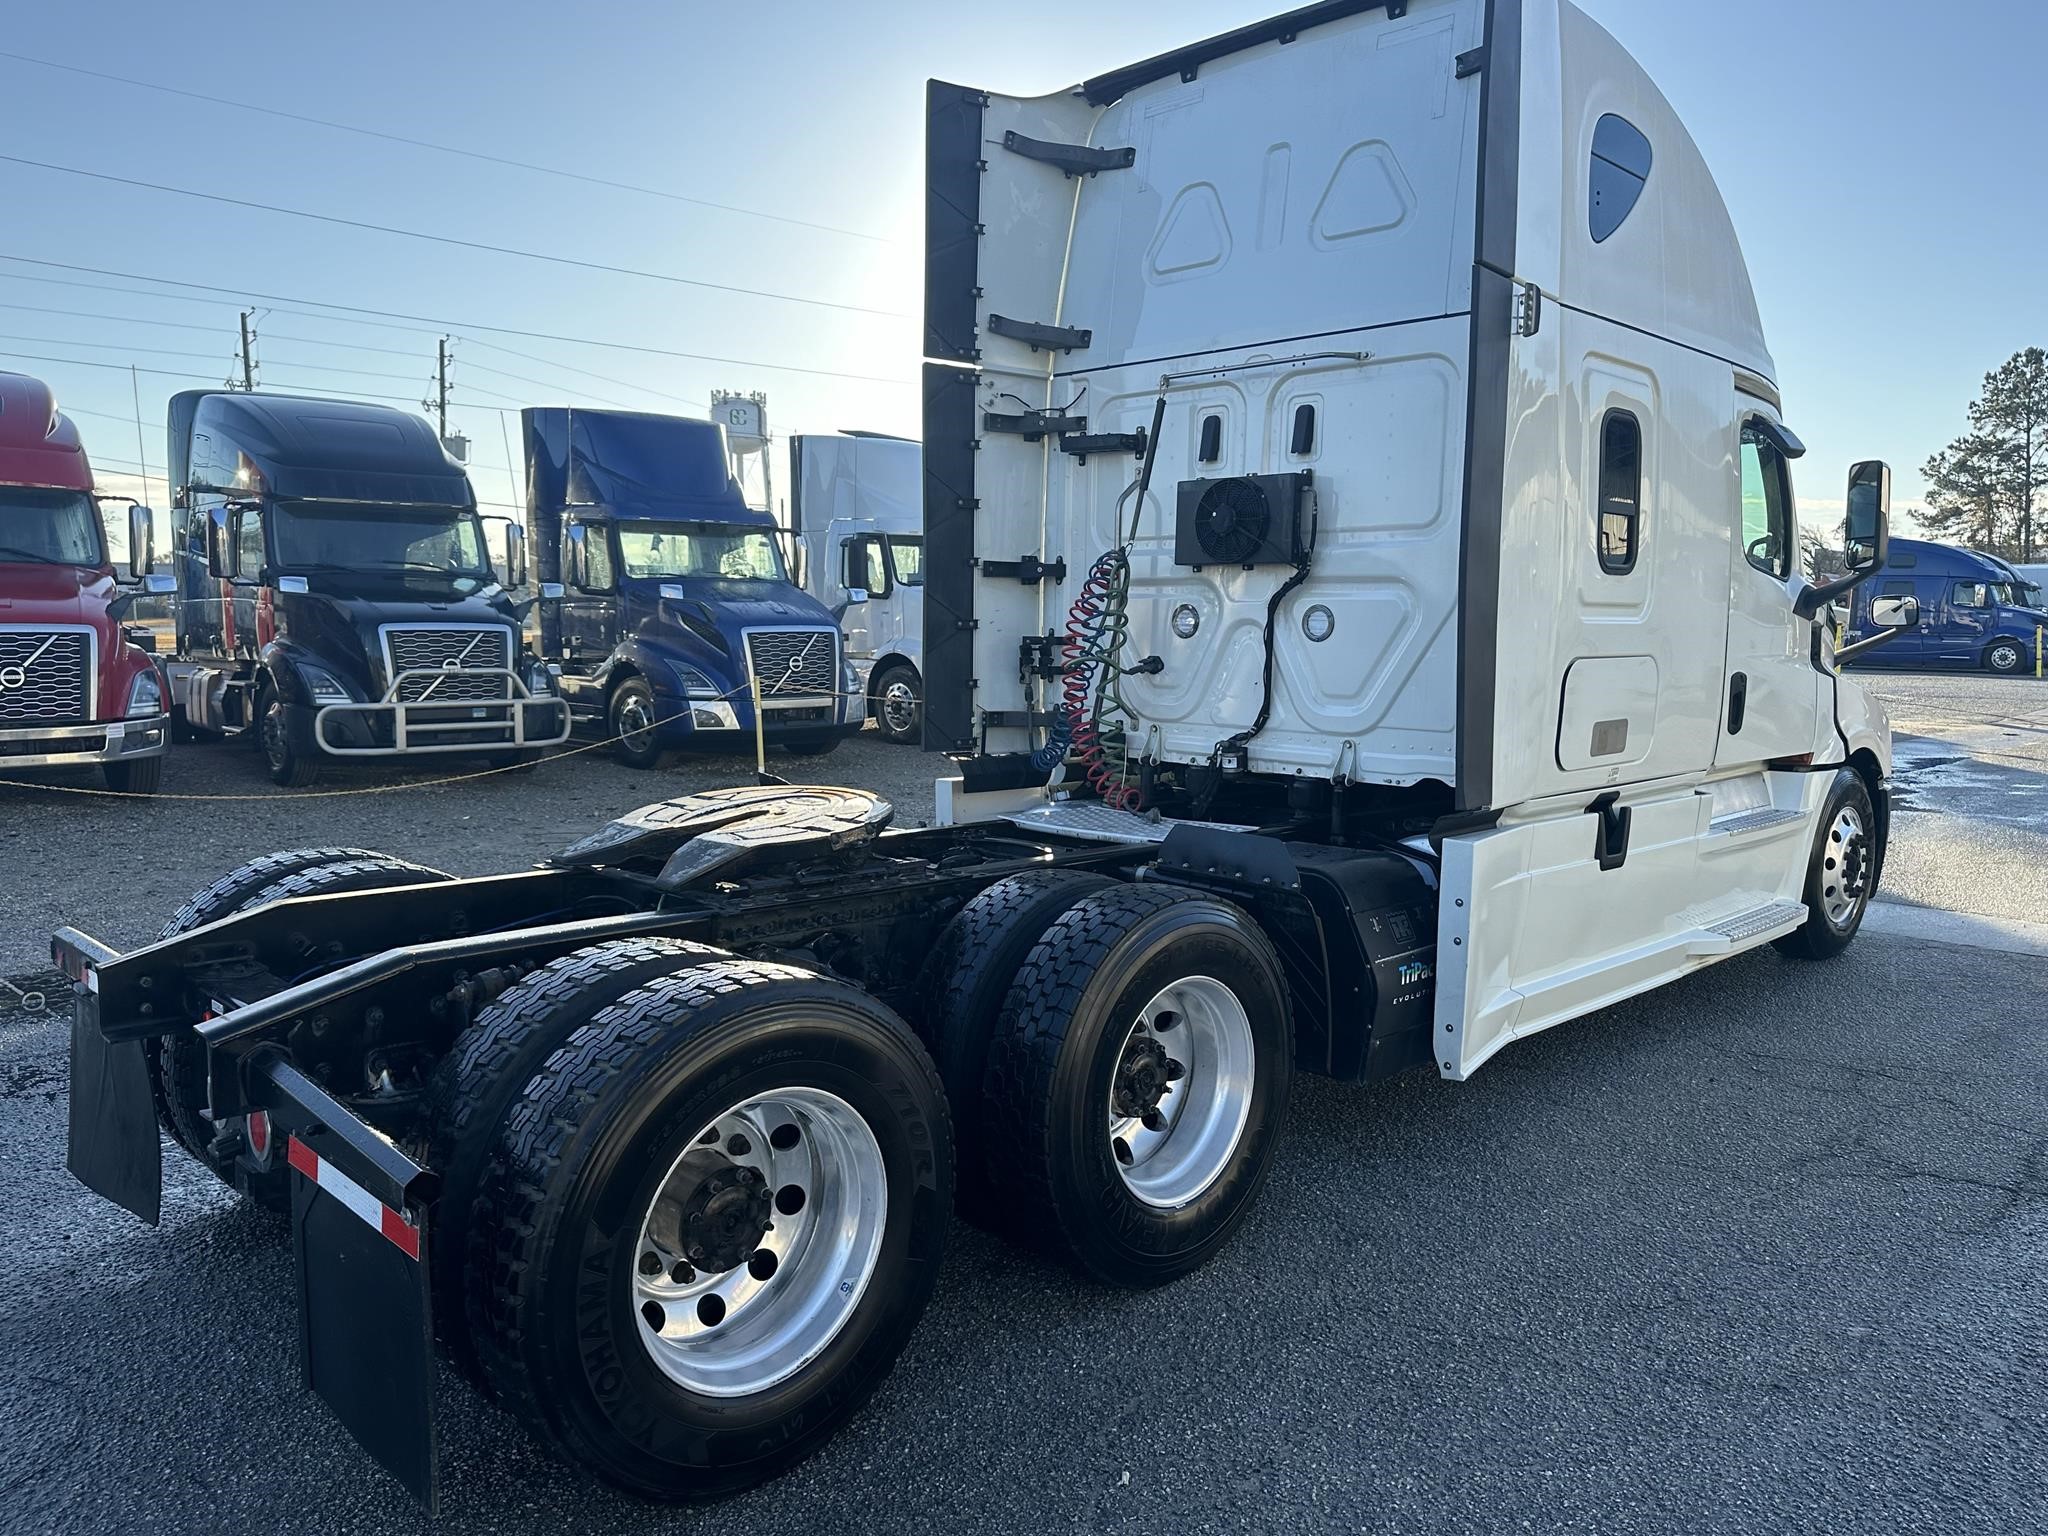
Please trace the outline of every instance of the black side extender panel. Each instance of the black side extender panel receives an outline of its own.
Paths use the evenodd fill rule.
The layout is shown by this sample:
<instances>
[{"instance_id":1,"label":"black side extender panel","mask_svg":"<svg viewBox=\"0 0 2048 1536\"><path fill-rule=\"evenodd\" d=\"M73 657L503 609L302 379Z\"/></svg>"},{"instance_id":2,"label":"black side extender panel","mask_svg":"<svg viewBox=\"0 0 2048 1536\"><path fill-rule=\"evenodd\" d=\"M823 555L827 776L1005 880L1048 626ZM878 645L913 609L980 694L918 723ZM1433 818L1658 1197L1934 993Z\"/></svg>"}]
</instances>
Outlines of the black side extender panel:
<instances>
[{"instance_id":1,"label":"black side extender panel","mask_svg":"<svg viewBox=\"0 0 2048 1536\"><path fill-rule=\"evenodd\" d=\"M1399 847L1339 848L1186 824L1174 827L1163 842L1153 878L1221 894L1252 911L1278 949L1289 977L1299 1069L1347 1080L1373 1080L1431 1061L1439 881L1431 858Z\"/></svg>"}]
</instances>

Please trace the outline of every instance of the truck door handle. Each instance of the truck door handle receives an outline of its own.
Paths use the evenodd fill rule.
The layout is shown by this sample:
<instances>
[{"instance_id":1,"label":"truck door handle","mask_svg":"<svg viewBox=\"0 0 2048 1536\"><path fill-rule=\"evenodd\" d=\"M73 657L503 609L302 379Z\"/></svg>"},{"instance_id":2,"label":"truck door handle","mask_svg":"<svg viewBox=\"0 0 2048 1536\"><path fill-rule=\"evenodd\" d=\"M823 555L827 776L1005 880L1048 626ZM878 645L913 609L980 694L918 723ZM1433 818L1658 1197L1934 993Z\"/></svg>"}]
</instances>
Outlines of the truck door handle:
<instances>
[{"instance_id":1,"label":"truck door handle","mask_svg":"<svg viewBox=\"0 0 2048 1536\"><path fill-rule=\"evenodd\" d=\"M1727 723L1727 730L1730 735L1739 734L1742 728L1746 711L1747 675L1742 672L1735 672L1730 677Z\"/></svg>"}]
</instances>

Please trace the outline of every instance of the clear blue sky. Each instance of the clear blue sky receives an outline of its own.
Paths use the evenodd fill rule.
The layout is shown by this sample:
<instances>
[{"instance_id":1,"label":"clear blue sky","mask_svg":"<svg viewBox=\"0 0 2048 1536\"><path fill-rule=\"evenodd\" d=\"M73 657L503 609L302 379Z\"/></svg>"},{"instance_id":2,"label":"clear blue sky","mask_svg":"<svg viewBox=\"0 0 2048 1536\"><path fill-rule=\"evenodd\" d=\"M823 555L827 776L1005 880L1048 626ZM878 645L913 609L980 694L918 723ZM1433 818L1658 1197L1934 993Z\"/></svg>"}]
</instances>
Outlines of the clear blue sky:
<instances>
[{"instance_id":1,"label":"clear blue sky","mask_svg":"<svg viewBox=\"0 0 2048 1536\"><path fill-rule=\"evenodd\" d=\"M936 2L767 4L358 1L346 7L77 0L11 8L1 49L881 235L862 240L450 157L0 59L0 96L13 131L0 152L405 227L900 312L894 319L728 295L339 229L0 163L0 252L403 312L893 378L871 384L475 333L457 344L457 426L471 435L480 496L512 500L495 406L567 399L689 411L711 388L766 389L778 431L857 427L917 432L923 81L931 75L1018 93L1043 91L1284 7L1240 0L1138 6L1041 0L1026 16ZM1919 465L1958 431L1980 376L2022 345L2048 343L2043 147L2048 144L2048 19L2031 0L1711 0L1582 0L1647 66L1688 122L1721 182L1745 246L1792 421L1811 447L1799 484L1808 513L1823 516L1851 458L1888 457L1902 503L1920 494ZM49 377L78 418L110 481L137 454L127 375L23 354L192 371L193 380L142 376L143 416L158 424L170 390L226 377L237 306L25 282L31 274L143 289L150 286L0 262L0 302L180 322L192 330L0 308L0 362ZM406 330L269 312L259 323L265 382L423 397L438 326ZM162 465L162 431L149 429L148 464Z\"/></svg>"}]
</instances>

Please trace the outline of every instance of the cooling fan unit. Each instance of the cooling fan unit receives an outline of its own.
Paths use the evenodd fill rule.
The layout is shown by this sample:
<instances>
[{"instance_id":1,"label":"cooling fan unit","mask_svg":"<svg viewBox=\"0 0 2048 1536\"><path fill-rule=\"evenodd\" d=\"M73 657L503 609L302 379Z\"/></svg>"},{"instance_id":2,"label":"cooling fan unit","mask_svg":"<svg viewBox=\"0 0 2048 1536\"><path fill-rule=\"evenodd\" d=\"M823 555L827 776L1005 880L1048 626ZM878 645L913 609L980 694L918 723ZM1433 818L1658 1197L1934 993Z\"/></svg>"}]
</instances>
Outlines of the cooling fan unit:
<instances>
[{"instance_id":1,"label":"cooling fan unit","mask_svg":"<svg viewBox=\"0 0 2048 1536\"><path fill-rule=\"evenodd\" d=\"M1175 562L1187 566L1248 566L1296 563L1301 556L1300 500L1310 472L1276 475L1257 475L1183 481L1178 488Z\"/></svg>"}]
</instances>

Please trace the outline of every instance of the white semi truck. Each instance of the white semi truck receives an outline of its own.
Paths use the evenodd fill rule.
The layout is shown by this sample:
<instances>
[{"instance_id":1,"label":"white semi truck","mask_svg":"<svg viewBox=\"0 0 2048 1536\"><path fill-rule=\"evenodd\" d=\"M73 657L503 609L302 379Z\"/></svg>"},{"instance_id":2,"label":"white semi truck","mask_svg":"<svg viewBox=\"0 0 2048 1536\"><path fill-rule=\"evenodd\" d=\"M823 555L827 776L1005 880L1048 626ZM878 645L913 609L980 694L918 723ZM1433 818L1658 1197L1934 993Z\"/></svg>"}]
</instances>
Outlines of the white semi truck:
<instances>
[{"instance_id":1,"label":"white semi truck","mask_svg":"<svg viewBox=\"0 0 2048 1536\"><path fill-rule=\"evenodd\" d=\"M1565 0L1329 0L1032 100L930 86L925 416L925 741L954 755L938 826L897 829L875 795L756 785L649 805L530 870L467 880L349 848L273 854L199 892L154 944L123 955L72 929L53 948L76 985L70 1166L88 1186L153 1221L160 1193L158 1124L254 1198L292 1207L307 1381L385 1468L433 1497L435 1343L570 1462L654 1498L711 1498L766 1479L825 1442L877 1387L930 1297L954 1209L1122 1286L1170 1282L1229 1242L1271 1166L1297 1071L1362 1081L1413 1068L1463 1080L1511 1040L1765 944L1818 960L1853 940L1884 864L1891 746L1883 713L1837 669L1820 613L1885 559L1888 472L1874 461L1849 472L1847 576L1817 588L1799 576L1789 462L1798 455L1728 213L1684 126L1624 49Z\"/></svg>"},{"instance_id":2,"label":"white semi truck","mask_svg":"<svg viewBox=\"0 0 2048 1536\"><path fill-rule=\"evenodd\" d=\"M838 616L847 657L864 692L866 711L886 740L912 744L922 739L923 689L923 498L921 452L914 441L870 431L836 434L796 434L791 439L790 531L802 586Z\"/></svg>"}]
</instances>

